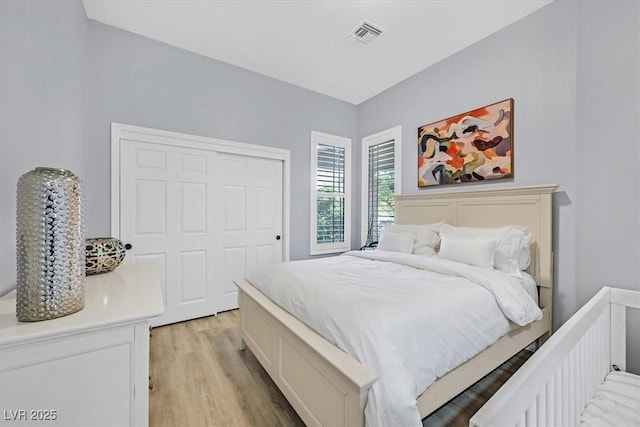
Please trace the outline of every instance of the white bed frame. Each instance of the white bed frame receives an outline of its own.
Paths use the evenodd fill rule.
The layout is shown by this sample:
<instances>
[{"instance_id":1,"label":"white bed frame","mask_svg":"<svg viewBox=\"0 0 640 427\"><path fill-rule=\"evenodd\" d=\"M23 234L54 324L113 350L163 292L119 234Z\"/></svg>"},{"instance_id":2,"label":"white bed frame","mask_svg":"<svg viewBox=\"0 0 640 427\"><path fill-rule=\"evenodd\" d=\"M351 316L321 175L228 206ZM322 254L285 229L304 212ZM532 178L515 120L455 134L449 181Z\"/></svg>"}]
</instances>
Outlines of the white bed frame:
<instances>
[{"instance_id":1,"label":"white bed frame","mask_svg":"<svg viewBox=\"0 0 640 427\"><path fill-rule=\"evenodd\" d=\"M596 389L616 364L623 372L626 367L626 307L640 308L640 291L603 287L593 298L569 319L503 386L470 420L470 426L477 427L512 426L575 426Z\"/></svg>"},{"instance_id":2,"label":"white bed frame","mask_svg":"<svg viewBox=\"0 0 640 427\"><path fill-rule=\"evenodd\" d=\"M418 408L423 418L463 391L535 340L545 341L551 333L553 261L552 242L552 195L556 185L500 189L457 191L396 196L396 224L424 224L442 221L458 226L488 227L519 225L527 227L532 233L532 261L528 271L539 284L540 305L544 315L542 320L514 330L468 361L440 378L418 397ZM244 280L238 280L242 347L248 346L307 425L338 426L363 426L368 389L377 379L368 369L282 309Z\"/></svg>"}]
</instances>

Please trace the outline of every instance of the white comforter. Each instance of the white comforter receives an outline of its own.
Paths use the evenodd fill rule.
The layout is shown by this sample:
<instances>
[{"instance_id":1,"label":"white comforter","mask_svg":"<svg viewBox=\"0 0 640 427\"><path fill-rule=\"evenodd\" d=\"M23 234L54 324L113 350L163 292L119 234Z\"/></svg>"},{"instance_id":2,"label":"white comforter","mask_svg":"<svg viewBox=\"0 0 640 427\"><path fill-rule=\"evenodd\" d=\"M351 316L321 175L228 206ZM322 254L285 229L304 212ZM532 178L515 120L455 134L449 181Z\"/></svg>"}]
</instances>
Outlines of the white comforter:
<instances>
[{"instance_id":1,"label":"white comforter","mask_svg":"<svg viewBox=\"0 0 640 427\"><path fill-rule=\"evenodd\" d=\"M342 256L284 263L270 266L250 277L251 283L285 309L366 366L379 378L371 389L365 411L366 425L371 426L420 426L421 422L415 399L438 378L484 349L510 330L509 319L520 326L539 319L543 316L536 304L513 277L498 271L483 269L437 258L383 251L353 251Z\"/></svg>"}]
</instances>

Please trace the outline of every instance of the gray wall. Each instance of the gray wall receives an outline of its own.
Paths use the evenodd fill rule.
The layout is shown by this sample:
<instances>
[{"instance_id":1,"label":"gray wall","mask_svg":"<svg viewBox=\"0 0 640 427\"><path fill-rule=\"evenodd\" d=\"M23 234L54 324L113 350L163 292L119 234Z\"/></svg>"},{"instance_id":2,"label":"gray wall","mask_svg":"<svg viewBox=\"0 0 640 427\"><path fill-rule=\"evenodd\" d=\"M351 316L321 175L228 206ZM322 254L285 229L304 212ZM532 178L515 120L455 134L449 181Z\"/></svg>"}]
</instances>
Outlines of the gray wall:
<instances>
[{"instance_id":1,"label":"gray wall","mask_svg":"<svg viewBox=\"0 0 640 427\"><path fill-rule=\"evenodd\" d=\"M576 278L580 286L577 303L581 305L604 284L621 287L629 287L633 284L640 289L640 267L637 256L640 252L639 203L638 192L640 180L638 161L640 136L640 2L617 2L613 8L611 3L590 2L579 9L577 69L577 128L575 145L577 182L577 261Z\"/></svg>"},{"instance_id":2,"label":"gray wall","mask_svg":"<svg viewBox=\"0 0 640 427\"><path fill-rule=\"evenodd\" d=\"M640 136L637 124L639 117L639 61L640 7L638 2L556 2L414 76L360 105L358 109L359 138L398 124L403 125L403 193L417 193L417 127L509 97L514 98L515 179L511 182L484 184L496 187L553 183L560 185L555 197L554 224L555 276L554 325L556 329L604 284L639 289L640 188L637 164ZM640 373L640 338L630 343L629 367ZM630 324L638 334L638 312L630 316Z\"/></svg>"},{"instance_id":3,"label":"gray wall","mask_svg":"<svg viewBox=\"0 0 640 427\"><path fill-rule=\"evenodd\" d=\"M603 284L640 290L640 196L640 173L638 169L640 150L640 2L618 1L614 3L588 2L578 10L577 88L576 179L577 183L576 262L577 303L582 306ZM628 314L628 363L627 369L640 374L640 310L627 310Z\"/></svg>"},{"instance_id":4,"label":"gray wall","mask_svg":"<svg viewBox=\"0 0 640 427\"><path fill-rule=\"evenodd\" d=\"M356 129L356 106L270 78L90 20L89 27L89 104L87 126L87 169L93 171L87 180L88 235L98 236L110 234L110 122L116 122L287 149L291 151L291 190L290 229L291 259L309 258L310 165L310 133L314 130L351 138L355 145Z\"/></svg>"},{"instance_id":5,"label":"gray wall","mask_svg":"<svg viewBox=\"0 0 640 427\"><path fill-rule=\"evenodd\" d=\"M15 287L16 268L15 237L16 184L19 176L38 166L49 166L69 169L86 182L85 155L85 123L87 78L86 67L86 38L88 23L82 3L75 1L2 1L0 3L0 201L0 295Z\"/></svg>"}]
</instances>

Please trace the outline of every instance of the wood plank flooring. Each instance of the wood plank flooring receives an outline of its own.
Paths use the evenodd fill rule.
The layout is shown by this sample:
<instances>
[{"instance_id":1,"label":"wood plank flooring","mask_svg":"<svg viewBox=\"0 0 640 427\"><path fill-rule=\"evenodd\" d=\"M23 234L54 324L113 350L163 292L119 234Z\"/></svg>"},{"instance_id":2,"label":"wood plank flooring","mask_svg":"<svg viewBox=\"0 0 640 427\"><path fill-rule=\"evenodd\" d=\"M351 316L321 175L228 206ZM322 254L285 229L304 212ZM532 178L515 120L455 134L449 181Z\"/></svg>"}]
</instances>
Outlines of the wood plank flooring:
<instances>
[{"instance_id":1,"label":"wood plank flooring","mask_svg":"<svg viewBox=\"0 0 640 427\"><path fill-rule=\"evenodd\" d=\"M238 309L212 316L152 329L150 349L150 427L174 426L303 426L304 424L250 351L240 351L239 318ZM523 351L440 409L423 420L424 427L447 426L457 427L468 426L468 420L529 356L529 352Z\"/></svg>"}]
</instances>

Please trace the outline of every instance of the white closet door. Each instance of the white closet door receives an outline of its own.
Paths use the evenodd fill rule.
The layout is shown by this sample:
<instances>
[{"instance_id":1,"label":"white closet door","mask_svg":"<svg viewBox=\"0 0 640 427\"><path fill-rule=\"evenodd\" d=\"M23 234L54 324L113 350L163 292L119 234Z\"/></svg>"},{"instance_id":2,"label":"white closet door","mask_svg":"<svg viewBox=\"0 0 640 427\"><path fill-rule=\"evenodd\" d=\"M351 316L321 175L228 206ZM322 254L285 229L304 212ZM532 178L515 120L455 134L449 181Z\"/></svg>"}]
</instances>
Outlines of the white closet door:
<instances>
[{"instance_id":1,"label":"white closet door","mask_svg":"<svg viewBox=\"0 0 640 427\"><path fill-rule=\"evenodd\" d=\"M220 311L237 308L237 290L232 281L245 277L257 268L263 265L282 262L282 227L283 161L223 153L218 154L218 180L221 190L221 199L218 207L222 245L219 260L221 271L220 296Z\"/></svg>"},{"instance_id":2,"label":"white closet door","mask_svg":"<svg viewBox=\"0 0 640 427\"><path fill-rule=\"evenodd\" d=\"M217 313L219 304L217 293L216 277L220 274L217 264L216 247L218 226L216 220L216 182L217 169L216 152L134 141L121 140L120 193L120 239L132 245L124 260L128 262L153 262L160 266L165 312L159 319L152 321L153 326L167 324Z\"/></svg>"}]
</instances>

